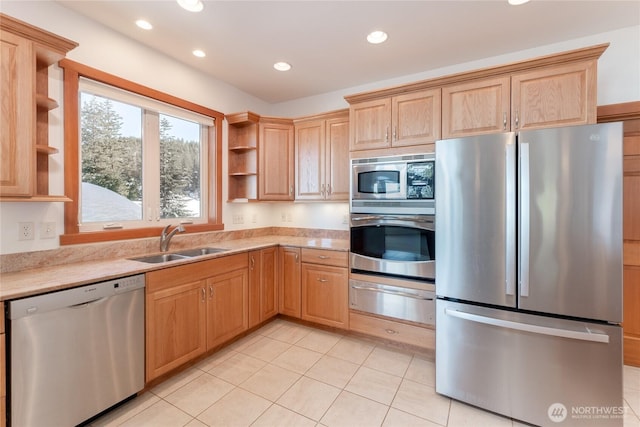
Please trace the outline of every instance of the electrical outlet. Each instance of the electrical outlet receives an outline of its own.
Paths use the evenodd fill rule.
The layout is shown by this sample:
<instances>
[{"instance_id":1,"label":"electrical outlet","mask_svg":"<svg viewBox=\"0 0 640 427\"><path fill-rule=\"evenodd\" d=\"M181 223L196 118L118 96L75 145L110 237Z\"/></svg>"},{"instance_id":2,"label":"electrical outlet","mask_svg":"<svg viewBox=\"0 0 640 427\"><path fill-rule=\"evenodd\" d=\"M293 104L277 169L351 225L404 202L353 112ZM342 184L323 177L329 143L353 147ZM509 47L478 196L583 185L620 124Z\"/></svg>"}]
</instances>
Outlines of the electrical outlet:
<instances>
[{"instance_id":1,"label":"electrical outlet","mask_svg":"<svg viewBox=\"0 0 640 427\"><path fill-rule=\"evenodd\" d=\"M348 224L349 220L348 222L348 215L346 214L342 216L344 217L343 218L342 223L344 224Z\"/></svg>"},{"instance_id":2,"label":"electrical outlet","mask_svg":"<svg viewBox=\"0 0 640 427\"><path fill-rule=\"evenodd\" d=\"M55 238L56 236L56 223L54 222L42 222L40 225L40 238L44 239Z\"/></svg>"},{"instance_id":3,"label":"electrical outlet","mask_svg":"<svg viewBox=\"0 0 640 427\"><path fill-rule=\"evenodd\" d=\"M281 221L284 222L286 221L286 214L287 213L283 212L281 214Z\"/></svg>"},{"instance_id":4,"label":"electrical outlet","mask_svg":"<svg viewBox=\"0 0 640 427\"><path fill-rule=\"evenodd\" d=\"M24 241L25 240L33 240L34 238L34 223L32 222L19 222L18 225L18 240Z\"/></svg>"},{"instance_id":5,"label":"electrical outlet","mask_svg":"<svg viewBox=\"0 0 640 427\"><path fill-rule=\"evenodd\" d=\"M236 223L240 224L244 224L244 218L243 214L240 214L236 217L238 217L238 222Z\"/></svg>"}]
</instances>

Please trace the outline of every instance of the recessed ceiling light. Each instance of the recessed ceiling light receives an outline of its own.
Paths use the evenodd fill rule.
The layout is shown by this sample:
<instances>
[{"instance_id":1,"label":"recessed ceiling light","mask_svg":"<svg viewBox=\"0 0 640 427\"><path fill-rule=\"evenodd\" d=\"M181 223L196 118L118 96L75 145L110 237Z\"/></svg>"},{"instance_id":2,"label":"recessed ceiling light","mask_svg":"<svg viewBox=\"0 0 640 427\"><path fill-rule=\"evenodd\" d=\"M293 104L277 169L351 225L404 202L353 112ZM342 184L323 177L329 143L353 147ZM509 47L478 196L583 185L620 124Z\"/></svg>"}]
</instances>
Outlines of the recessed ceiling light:
<instances>
[{"instance_id":1,"label":"recessed ceiling light","mask_svg":"<svg viewBox=\"0 0 640 427\"><path fill-rule=\"evenodd\" d=\"M177 0L177 3L183 8L188 11L193 12L199 12L203 10L204 6L201 0Z\"/></svg>"},{"instance_id":2,"label":"recessed ceiling light","mask_svg":"<svg viewBox=\"0 0 640 427\"><path fill-rule=\"evenodd\" d=\"M287 71L291 69L292 68L290 64L286 62L278 62L273 65L273 66L276 70L281 71Z\"/></svg>"},{"instance_id":3,"label":"recessed ceiling light","mask_svg":"<svg viewBox=\"0 0 640 427\"><path fill-rule=\"evenodd\" d=\"M529 2L531 0L508 0L508 3L511 5L521 5Z\"/></svg>"},{"instance_id":4,"label":"recessed ceiling light","mask_svg":"<svg viewBox=\"0 0 640 427\"><path fill-rule=\"evenodd\" d=\"M143 19L140 19L136 21L136 25L140 28L146 30L151 30L153 27L149 22Z\"/></svg>"},{"instance_id":5,"label":"recessed ceiling light","mask_svg":"<svg viewBox=\"0 0 640 427\"><path fill-rule=\"evenodd\" d=\"M205 52L199 49L196 49L192 51L192 54L197 57L202 58L206 56Z\"/></svg>"},{"instance_id":6,"label":"recessed ceiling light","mask_svg":"<svg viewBox=\"0 0 640 427\"><path fill-rule=\"evenodd\" d=\"M387 40L388 36L384 31L381 31L377 30L372 32L367 35L367 40L369 43L376 44L382 43Z\"/></svg>"}]
</instances>

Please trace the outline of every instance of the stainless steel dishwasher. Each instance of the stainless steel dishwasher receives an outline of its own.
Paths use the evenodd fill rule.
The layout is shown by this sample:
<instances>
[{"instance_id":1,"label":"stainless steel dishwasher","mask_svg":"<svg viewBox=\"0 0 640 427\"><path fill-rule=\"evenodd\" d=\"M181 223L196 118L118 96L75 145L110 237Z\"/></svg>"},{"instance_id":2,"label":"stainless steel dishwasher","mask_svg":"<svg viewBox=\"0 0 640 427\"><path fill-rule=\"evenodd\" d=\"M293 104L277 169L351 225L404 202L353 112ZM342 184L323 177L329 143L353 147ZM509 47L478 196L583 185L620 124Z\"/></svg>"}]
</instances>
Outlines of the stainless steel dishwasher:
<instances>
[{"instance_id":1,"label":"stainless steel dishwasher","mask_svg":"<svg viewBox=\"0 0 640 427\"><path fill-rule=\"evenodd\" d=\"M9 416L12 426L74 426L90 418L141 390L144 386L144 274L128 277L13 301L8 304L10 372Z\"/></svg>"}]
</instances>

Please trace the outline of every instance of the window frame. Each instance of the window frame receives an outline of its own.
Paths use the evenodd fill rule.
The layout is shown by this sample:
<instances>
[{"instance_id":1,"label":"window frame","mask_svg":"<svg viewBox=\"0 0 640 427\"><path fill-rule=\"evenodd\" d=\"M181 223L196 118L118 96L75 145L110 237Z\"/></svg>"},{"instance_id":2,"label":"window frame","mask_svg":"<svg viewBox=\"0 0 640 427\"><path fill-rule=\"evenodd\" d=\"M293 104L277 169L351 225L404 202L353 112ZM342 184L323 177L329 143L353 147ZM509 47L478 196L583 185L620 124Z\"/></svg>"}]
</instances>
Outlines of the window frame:
<instances>
[{"instance_id":1,"label":"window frame","mask_svg":"<svg viewBox=\"0 0 640 427\"><path fill-rule=\"evenodd\" d=\"M67 245L159 236L162 226L155 226L135 228L81 232L79 227L80 153L79 79L83 77L137 94L209 117L214 120L214 125L209 128L208 139L208 151L206 165L209 179L207 199L208 207L208 216L206 224L185 224L188 233L220 230L224 229L222 221L222 125L224 117L222 113L96 69L64 58L58 63L64 72L64 181L65 194L72 201L65 203L64 210L65 232L60 237L60 245Z\"/></svg>"}]
</instances>

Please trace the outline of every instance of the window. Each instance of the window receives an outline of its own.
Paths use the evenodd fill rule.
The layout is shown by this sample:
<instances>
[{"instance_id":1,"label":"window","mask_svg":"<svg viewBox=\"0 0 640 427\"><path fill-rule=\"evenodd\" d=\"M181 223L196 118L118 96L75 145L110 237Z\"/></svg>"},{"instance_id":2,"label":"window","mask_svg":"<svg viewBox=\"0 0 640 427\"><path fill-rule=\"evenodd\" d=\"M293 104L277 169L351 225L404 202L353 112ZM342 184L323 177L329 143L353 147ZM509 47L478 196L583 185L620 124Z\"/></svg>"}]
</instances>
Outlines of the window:
<instances>
[{"instance_id":1,"label":"window","mask_svg":"<svg viewBox=\"0 0 640 427\"><path fill-rule=\"evenodd\" d=\"M60 64L65 70L65 112L77 110L77 114L65 114L65 191L74 201L65 205L65 234L61 238L61 244L159 235L159 227L170 224L187 223L187 230L200 231L222 229L220 218L221 186L219 149L220 131L215 124L221 122L222 114L92 69L65 59Z\"/></svg>"}]
</instances>

